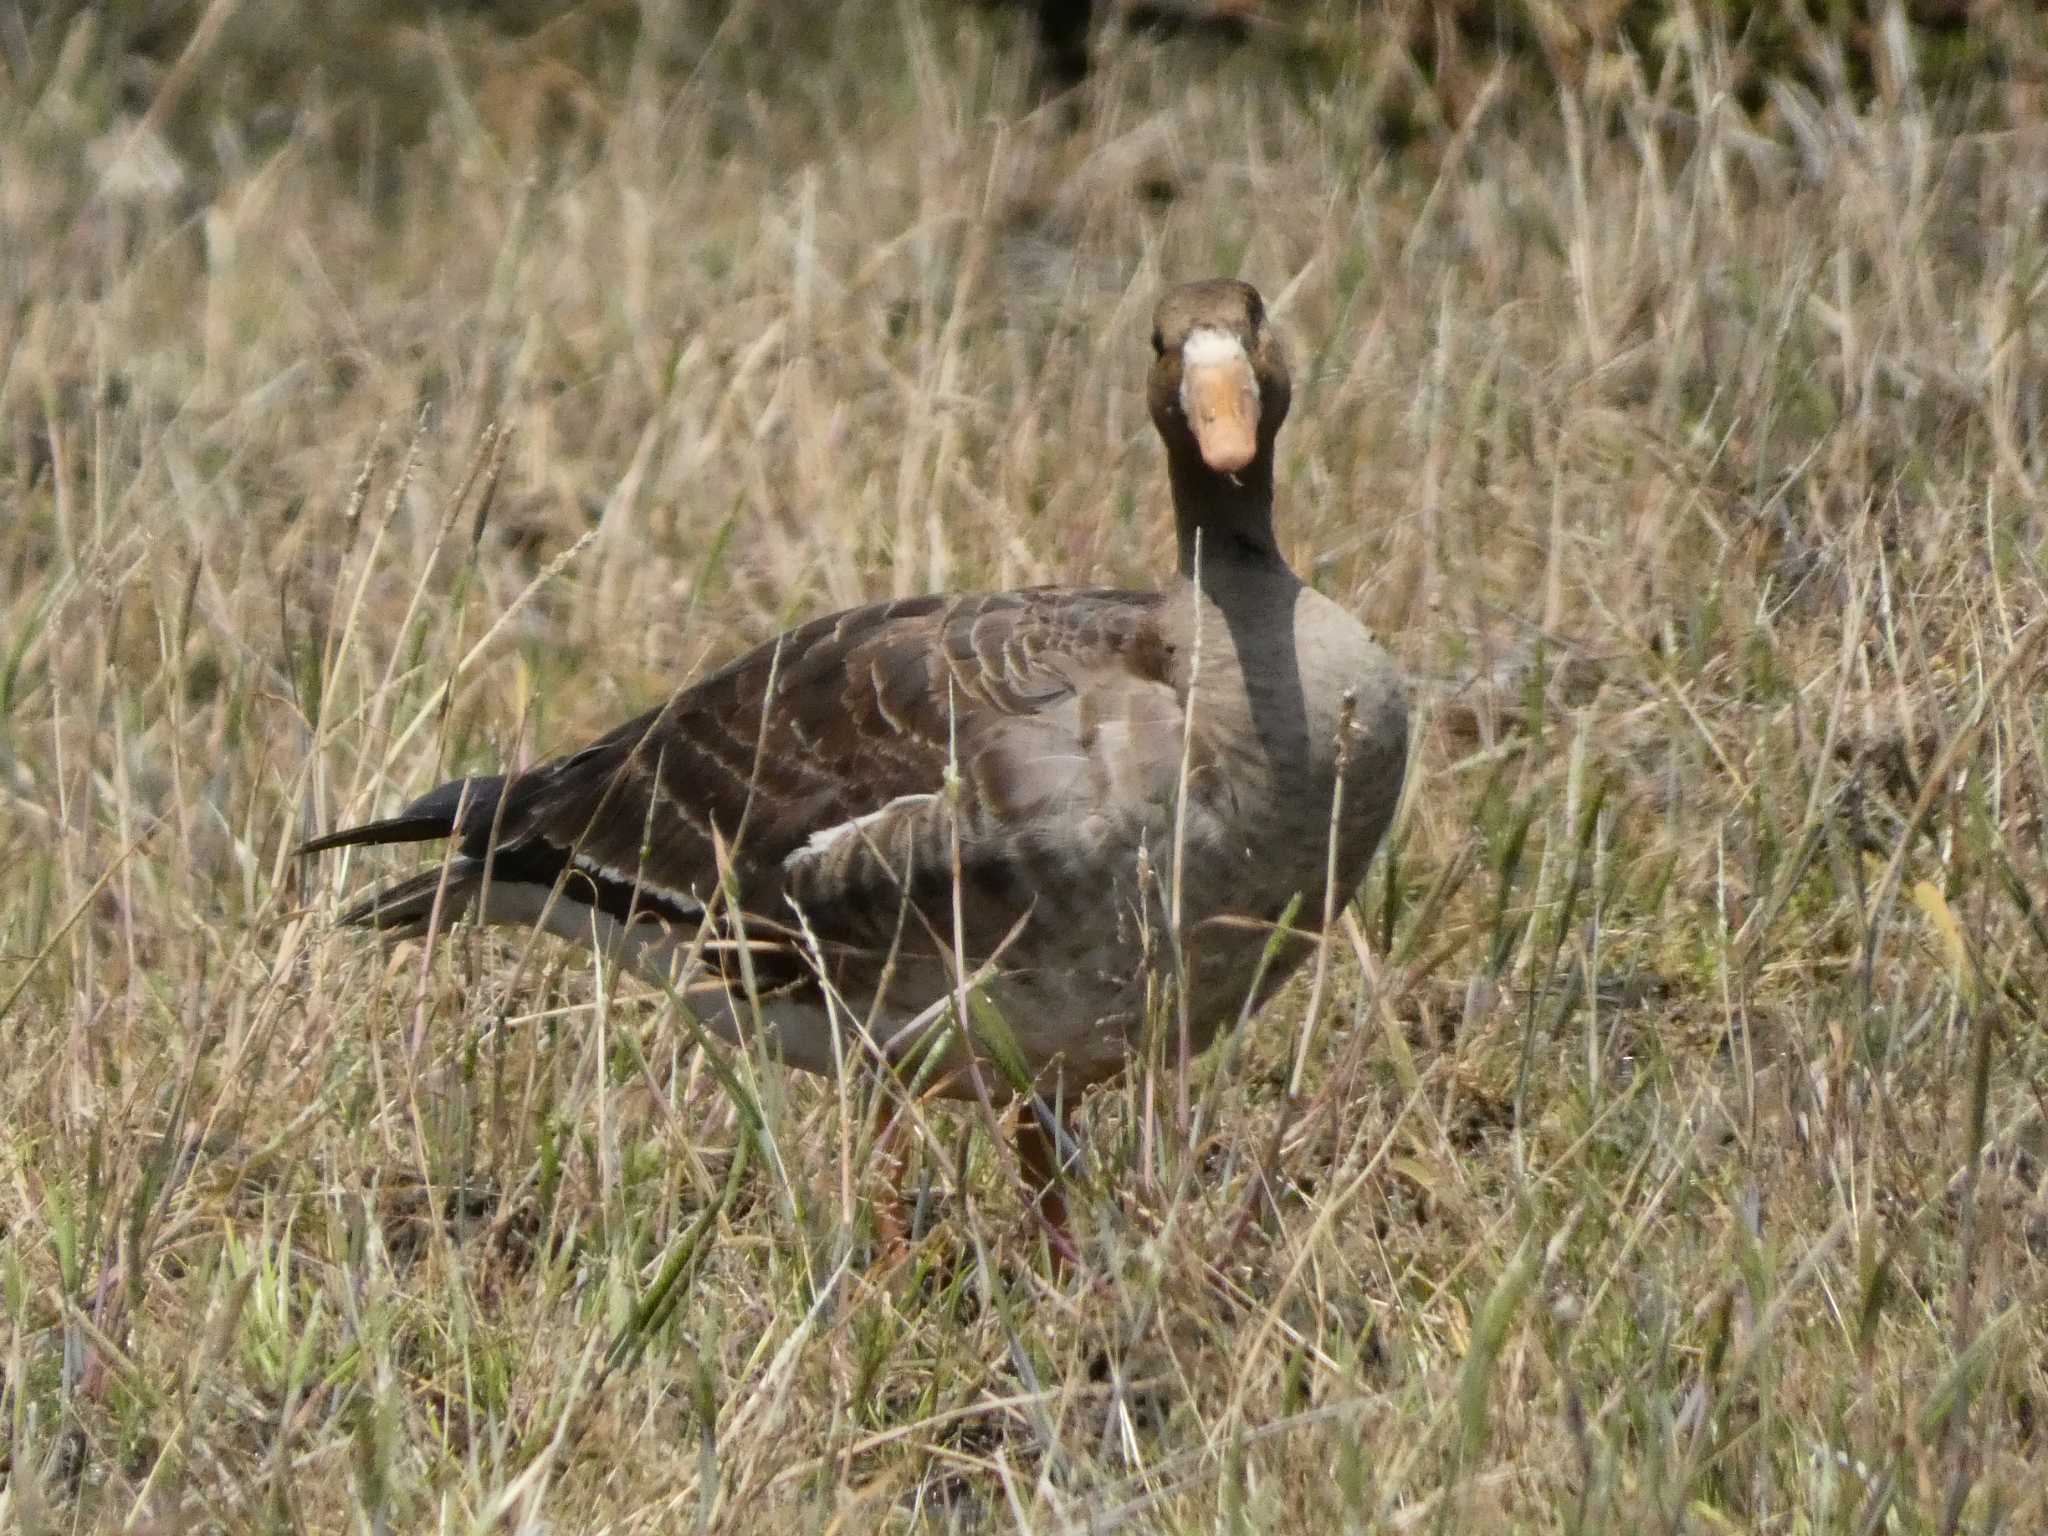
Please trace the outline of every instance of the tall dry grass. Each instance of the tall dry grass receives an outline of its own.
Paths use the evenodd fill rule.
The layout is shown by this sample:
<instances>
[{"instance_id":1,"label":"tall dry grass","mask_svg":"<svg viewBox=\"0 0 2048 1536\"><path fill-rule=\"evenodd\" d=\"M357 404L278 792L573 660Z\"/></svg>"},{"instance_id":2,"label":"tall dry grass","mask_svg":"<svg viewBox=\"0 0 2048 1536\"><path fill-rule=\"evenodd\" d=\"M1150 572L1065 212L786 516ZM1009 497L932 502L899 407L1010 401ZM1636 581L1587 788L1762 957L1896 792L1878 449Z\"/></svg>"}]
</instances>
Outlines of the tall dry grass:
<instances>
[{"instance_id":1,"label":"tall dry grass","mask_svg":"<svg viewBox=\"0 0 2048 1536\"><path fill-rule=\"evenodd\" d=\"M703 8L516 43L460 21L368 30L261 114L214 109L254 1L187 65L125 61L91 25L7 37L0 171L0 1524L12 1529L679 1529L2030 1531L2047 1525L2048 1272L2043 477L2047 128L2024 81L2041 39L2010 17L2006 77L1929 100L1903 24L1887 24L1868 93L1812 38L1805 85L1781 76L1754 113L1730 92L1742 40L1675 23L1652 52L1475 73L1470 101L1393 150L1378 107L1429 88L1369 27L1314 69L1180 45L1106 48L1073 132L1024 112L1026 65L997 21L910 5ZM386 809L449 772L566 747L803 614L934 585L1153 580L1173 551L1160 458L1140 397L1146 316L1163 282L1224 271L1259 281L1295 342L1297 405L1282 445L1283 543L1299 569L1378 626L1417 679L1413 789L1313 1014L1303 985L1192 1072L1193 1126L1164 1053L1088 1105L1076 1210L1091 1273L1054 1276L1003 1157L972 1118L932 1115L919 1160L930 1235L903 1270L872 1272L861 1123L830 1086L701 1049L672 1007L552 945L460 931L430 957L332 928L336 896L391 868L384 856L297 867L286 850L311 828ZM379 70L404 80L408 115L364 105Z\"/></svg>"}]
</instances>

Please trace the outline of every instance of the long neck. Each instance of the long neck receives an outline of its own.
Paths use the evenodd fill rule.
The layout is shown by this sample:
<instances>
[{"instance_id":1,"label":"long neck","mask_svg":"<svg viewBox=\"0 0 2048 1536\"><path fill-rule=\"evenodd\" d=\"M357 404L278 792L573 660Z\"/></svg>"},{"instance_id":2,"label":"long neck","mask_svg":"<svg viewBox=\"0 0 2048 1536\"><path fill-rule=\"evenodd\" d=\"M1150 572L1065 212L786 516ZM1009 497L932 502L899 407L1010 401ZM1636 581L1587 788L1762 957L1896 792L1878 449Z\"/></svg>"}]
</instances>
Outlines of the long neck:
<instances>
[{"instance_id":1,"label":"long neck","mask_svg":"<svg viewBox=\"0 0 2048 1536\"><path fill-rule=\"evenodd\" d=\"M1273 482L1271 445L1265 448L1238 476L1226 476L1209 469L1192 447L1169 453L1169 471L1177 525L1180 575L1195 576L1198 533L1202 576L1206 586L1212 576L1239 569L1273 570L1286 568L1272 531Z\"/></svg>"}]
</instances>

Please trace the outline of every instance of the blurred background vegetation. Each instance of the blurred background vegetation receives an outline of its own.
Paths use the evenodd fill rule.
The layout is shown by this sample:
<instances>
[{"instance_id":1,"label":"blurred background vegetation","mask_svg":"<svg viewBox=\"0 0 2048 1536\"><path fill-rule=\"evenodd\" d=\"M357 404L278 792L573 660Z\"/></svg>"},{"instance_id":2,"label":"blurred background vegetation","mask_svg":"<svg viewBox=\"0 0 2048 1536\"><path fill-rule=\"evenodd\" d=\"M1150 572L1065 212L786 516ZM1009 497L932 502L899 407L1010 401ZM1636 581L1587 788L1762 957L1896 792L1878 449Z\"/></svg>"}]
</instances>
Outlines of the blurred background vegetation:
<instances>
[{"instance_id":1,"label":"blurred background vegetation","mask_svg":"<svg viewBox=\"0 0 2048 1536\"><path fill-rule=\"evenodd\" d=\"M770 96L806 94L805 64L858 55L875 31L833 0L331 0L312 24L305 8L288 0L62 0L41 6L0 5L0 58L15 96L33 98L61 80L82 112L111 124L147 116L189 171L262 152L312 125L374 184L379 161L421 137L453 76L467 88L482 119L523 147L568 153L600 127L628 69L654 67L686 76L716 55L719 70ZM1909 87L1989 113L2030 105L2043 78L2042 30L2030 7L1969 0L1693 0L1385 0L1094 0L1095 51L1114 50L1125 32L1172 31L1283 60L1299 88L1325 90L1372 81L1358 103L1390 144L1455 131L1487 78L1504 73L1510 100L1527 84L1574 84L1597 91L1605 77L1636 67L1655 80L1677 32L1709 35L1726 54L1722 78L1761 132L1777 125L1786 89L1890 97ZM1085 0L977 0L1018 51L1089 12ZM1389 91L1382 66L1389 51L1411 62L1404 90Z\"/></svg>"}]
</instances>

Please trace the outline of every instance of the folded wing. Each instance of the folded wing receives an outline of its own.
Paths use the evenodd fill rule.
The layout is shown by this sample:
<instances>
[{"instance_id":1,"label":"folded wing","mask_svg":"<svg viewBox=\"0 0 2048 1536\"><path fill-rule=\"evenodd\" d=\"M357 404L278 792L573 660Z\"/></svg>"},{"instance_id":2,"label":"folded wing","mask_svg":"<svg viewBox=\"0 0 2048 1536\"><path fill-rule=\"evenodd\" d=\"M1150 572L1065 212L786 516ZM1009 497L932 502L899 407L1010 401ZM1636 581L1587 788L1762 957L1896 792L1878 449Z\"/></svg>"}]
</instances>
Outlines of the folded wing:
<instances>
[{"instance_id":1,"label":"folded wing","mask_svg":"<svg viewBox=\"0 0 2048 1536\"><path fill-rule=\"evenodd\" d=\"M1154 595L1084 588L1040 590L875 604L805 624L578 751L525 773L446 783L390 819L316 838L306 848L455 838L449 865L380 891L349 914L351 920L410 934L486 891L486 918L531 920L541 891L623 922L714 923L729 938L736 909L756 950L758 985L809 986L821 952L839 985L871 986L889 957L950 946L956 858L970 955L991 954L1038 905L1093 886L1164 813L1180 751L1181 681Z\"/></svg>"}]
</instances>

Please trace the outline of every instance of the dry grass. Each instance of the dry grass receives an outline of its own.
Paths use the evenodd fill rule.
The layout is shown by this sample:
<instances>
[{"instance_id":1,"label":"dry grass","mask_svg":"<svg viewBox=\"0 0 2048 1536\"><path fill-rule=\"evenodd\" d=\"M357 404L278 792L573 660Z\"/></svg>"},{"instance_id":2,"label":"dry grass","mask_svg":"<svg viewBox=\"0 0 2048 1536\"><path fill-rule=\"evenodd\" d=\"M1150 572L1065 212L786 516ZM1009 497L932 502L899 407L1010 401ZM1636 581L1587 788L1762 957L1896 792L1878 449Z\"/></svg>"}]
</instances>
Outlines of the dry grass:
<instances>
[{"instance_id":1,"label":"dry grass","mask_svg":"<svg viewBox=\"0 0 2048 1536\"><path fill-rule=\"evenodd\" d=\"M386 36L417 86L418 139L381 141L342 72L307 78L292 117L192 122L215 65L126 84L89 35L12 40L0 125L0 1524L12 1529L834 1529L2019 1532L2048 1527L2048 1236L2044 386L2048 125L2009 83L1930 104L1897 49L1871 97L1786 87L1754 118L1726 97L1723 42L1673 26L1661 57L1502 78L1457 122L1389 153L1368 106L1418 84L1370 35L1322 74L1176 44L1109 50L1074 137L1018 115L1024 67L990 17L856 0L826 10L838 58L774 7L688 8L671 24L518 46L455 26ZM1171 1061L1090 1102L1078 1218L1098 1283L1054 1279L1002 1155L973 1117L935 1114L922 1153L934 1230L908 1269L871 1273L859 1122L829 1086L699 1050L673 1008L552 945L461 933L429 958L332 928L336 900L391 860L290 861L307 830L389 807L453 769L560 749L801 614L937 584L1150 580L1172 557L1160 456L1139 397L1146 313L1162 282L1223 270L1261 282L1296 341L1297 411L1282 444L1283 541L1300 568L1379 627L1418 678L1419 756L1404 814L1314 1018L1302 985L1190 1073L1200 1124L1181 1124ZM1277 1215L1232 1237L1282 1113ZM494 498L466 484L489 422L507 434ZM1309 1035L1305 1101L1283 1112L1287 1064Z\"/></svg>"}]
</instances>

